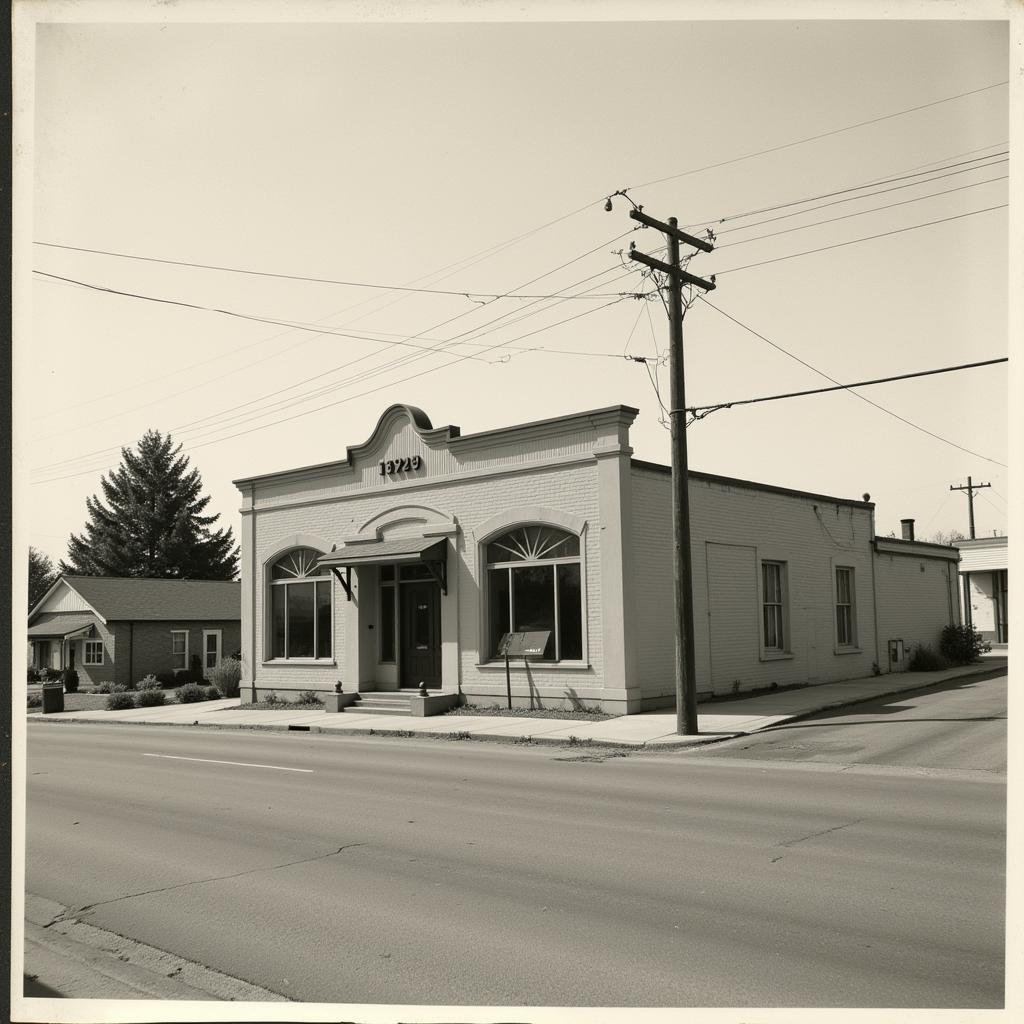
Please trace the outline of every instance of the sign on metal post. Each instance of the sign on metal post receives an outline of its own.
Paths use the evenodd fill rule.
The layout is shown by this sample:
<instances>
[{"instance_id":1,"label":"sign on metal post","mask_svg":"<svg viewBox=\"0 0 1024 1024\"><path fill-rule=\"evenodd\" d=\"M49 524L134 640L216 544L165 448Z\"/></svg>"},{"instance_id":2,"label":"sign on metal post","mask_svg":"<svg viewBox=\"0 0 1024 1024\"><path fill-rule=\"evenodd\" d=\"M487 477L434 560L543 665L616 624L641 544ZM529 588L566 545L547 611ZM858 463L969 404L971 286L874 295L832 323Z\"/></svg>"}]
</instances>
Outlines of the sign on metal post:
<instances>
[{"instance_id":1,"label":"sign on metal post","mask_svg":"<svg viewBox=\"0 0 1024 1024\"><path fill-rule=\"evenodd\" d=\"M521 657L526 661L530 657L542 657L550 640L551 631L524 631L507 633L502 636L498 646L498 653L504 656L506 671L507 701L508 709L512 709L511 681L510 672L510 656Z\"/></svg>"}]
</instances>

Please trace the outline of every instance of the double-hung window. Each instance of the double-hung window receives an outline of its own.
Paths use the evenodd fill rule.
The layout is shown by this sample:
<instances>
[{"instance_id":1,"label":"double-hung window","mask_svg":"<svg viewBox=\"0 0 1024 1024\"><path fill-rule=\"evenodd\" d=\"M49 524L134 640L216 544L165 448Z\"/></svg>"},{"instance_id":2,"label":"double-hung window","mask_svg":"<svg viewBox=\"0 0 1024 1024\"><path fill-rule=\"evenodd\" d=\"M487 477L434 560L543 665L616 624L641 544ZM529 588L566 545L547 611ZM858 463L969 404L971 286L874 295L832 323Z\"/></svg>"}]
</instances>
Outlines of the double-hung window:
<instances>
[{"instance_id":1,"label":"double-hung window","mask_svg":"<svg viewBox=\"0 0 1024 1024\"><path fill-rule=\"evenodd\" d=\"M174 671L189 669L188 648L188 634L187 630L171 630L171 636L172 658L172 667Z\"/></svg>"},{"instance_id":2,"label":"double-hung window","mask_svg":"<svg viewBox=\"0 0 1024 1024\"><path fill-rule=\"evenodd\" d=\"M87 666L100 666L104 664L103 648L103 644L101 640L85 640L84 647L83 663Z\"/></svg>"},{"instance_id":3,"label":"double-hung window","mask_svg":"<svg viewBox=\"0 0 1024 1024\"><path fill-rule=\"evenodd\" d=\"M854 576L853 567L836 567L835 572L836 641L838 646L848 647L856 645L855 627Z\"/></svg>"},{"instance_id":4,"label":"double-hung window","mask_svg":"<svg viewBox=\"0 0 1024 1024\"><path fill-rule=\"evenodd\" d=\"M763 646L765 651L773 653L784 652L786 647L785 582L785 563L774 561L763 561L761 565L762 571L762 596Z\"/></svg>"},{"instance_id":5,"label":"double-hung window","mask_svg":"<svg viewBox=\"0 0 1024 1024\"><path fill-rule=\"evenodd\" d=\"M332 655L332 594L329 570L315 565L321 553L309 548L298 548L287 553L272 565L270 575L270 633L269 654L272 659L330 659Z\"/></svg>"}]
</instances>

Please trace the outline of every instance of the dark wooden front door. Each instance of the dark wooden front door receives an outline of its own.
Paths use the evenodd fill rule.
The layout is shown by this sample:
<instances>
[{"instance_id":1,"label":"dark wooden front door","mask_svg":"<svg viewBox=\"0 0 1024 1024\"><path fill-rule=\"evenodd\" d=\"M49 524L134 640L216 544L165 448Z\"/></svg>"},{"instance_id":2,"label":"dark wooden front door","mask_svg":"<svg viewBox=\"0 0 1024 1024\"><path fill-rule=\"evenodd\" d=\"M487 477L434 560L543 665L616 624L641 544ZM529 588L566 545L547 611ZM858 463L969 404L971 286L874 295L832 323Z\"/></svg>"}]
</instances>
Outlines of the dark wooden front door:
<instances>
[{"instance_id":1,"label":"dark wooden front door","mask_svg":"<svg viewBox=\"0 0 1024 1024\"><path fill-rule=\"evenodd\" d=\"M438 583L431 581L405 582L400 584L400 632L401 644L400 657L401 687L418 687L420 682L425 682L429 689L441 686L440 589Z\"/></svg>"}]
</instances>

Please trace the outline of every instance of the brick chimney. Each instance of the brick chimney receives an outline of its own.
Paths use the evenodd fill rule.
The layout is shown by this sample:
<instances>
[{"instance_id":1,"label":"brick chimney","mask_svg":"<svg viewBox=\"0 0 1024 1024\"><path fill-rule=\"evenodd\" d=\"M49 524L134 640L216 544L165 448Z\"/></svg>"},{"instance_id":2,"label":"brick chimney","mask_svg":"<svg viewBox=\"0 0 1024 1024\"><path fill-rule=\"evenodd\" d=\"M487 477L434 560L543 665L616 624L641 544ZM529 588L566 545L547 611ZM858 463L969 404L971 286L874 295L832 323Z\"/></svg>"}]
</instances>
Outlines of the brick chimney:
<instances>
[{"instance_id":1,"label":"brick chimney","mask_svg":"<svg viewBox=\"0 0 1024 1024\"><path fill-rule=\"evenodd\" d=\"M901 520L902 534L902 539L905 540L911 541L915 540L914 528L915 520L911 518Z\"/></svg>"}]
</instances>

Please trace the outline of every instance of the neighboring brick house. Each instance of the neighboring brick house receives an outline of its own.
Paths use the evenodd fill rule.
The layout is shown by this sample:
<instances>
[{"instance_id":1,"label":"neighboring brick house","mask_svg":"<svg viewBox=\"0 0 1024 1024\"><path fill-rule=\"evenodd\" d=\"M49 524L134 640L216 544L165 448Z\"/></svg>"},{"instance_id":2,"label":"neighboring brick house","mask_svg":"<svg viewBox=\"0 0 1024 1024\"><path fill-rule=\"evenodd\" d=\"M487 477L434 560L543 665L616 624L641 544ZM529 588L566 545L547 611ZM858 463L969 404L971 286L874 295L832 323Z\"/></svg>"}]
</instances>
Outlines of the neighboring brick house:
<instances>
[{"instance_id":1,"label":"neighboring brick house","mask_svg":"<svg viewBox=\"0 0 1024 1024\"><path fill-rule=\"evenodd\" d=\"M241 479L242 681L247 693L331 690L339 680L347 692L414 688L420 683L482 705L506 700L505 663L497 648L503 633L538 629L551 633L543 655L526 664L518 657L510 662L513 703L577 704L628 714L674 704L674 635L670 474L667 468L633 460L628 431L638 410L617 406L464 436L455 426L434 428L422 410L398 404L385 411L369 439L336 462ZM767 687L843 680L903 666L889 660L888 640L936 643L941 629L957 618L945 568L921 574L919 564L951 562L954 582L957 551L909 542L885 546L874 534L874 504L693 472L689 473L697 688L705 697ZM881 576L891 619L875 597Z\"/></svg>"},{"instance_id":2,"label":"neighboring brick house","mask_svg":"<svg viewBox=\"0 0 1024 1024\"><path fill-rule=\"evenodd\" d=\"M135 683L148 674L167 673L192 667L194 654L205 673L240 649L240 584L236 582L61 576L29 614L30 665L38 669L75 667L82 685L101 682Z\"/></svg>"}]
</instances>

